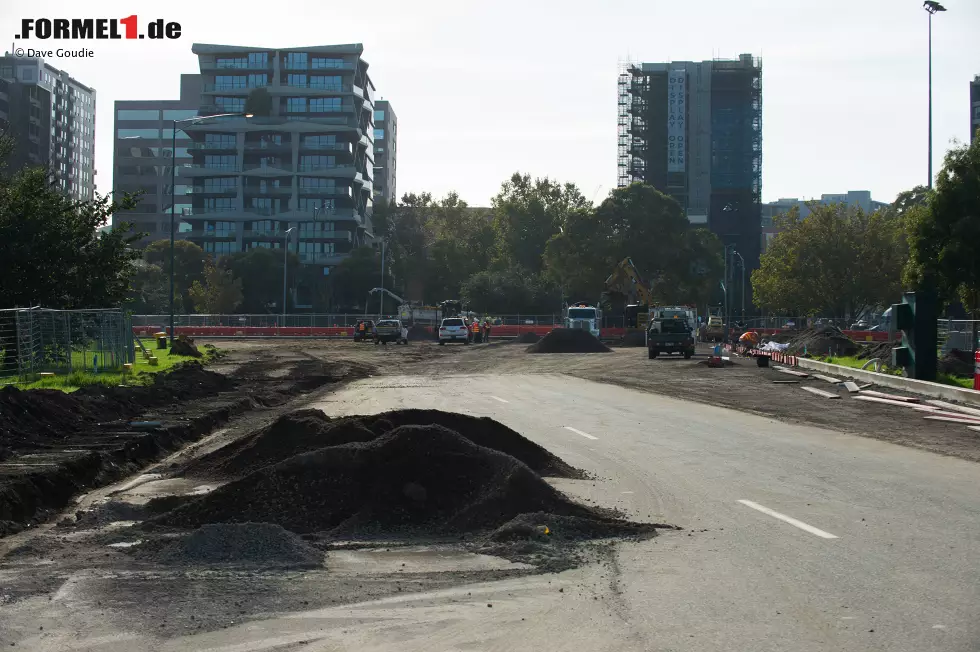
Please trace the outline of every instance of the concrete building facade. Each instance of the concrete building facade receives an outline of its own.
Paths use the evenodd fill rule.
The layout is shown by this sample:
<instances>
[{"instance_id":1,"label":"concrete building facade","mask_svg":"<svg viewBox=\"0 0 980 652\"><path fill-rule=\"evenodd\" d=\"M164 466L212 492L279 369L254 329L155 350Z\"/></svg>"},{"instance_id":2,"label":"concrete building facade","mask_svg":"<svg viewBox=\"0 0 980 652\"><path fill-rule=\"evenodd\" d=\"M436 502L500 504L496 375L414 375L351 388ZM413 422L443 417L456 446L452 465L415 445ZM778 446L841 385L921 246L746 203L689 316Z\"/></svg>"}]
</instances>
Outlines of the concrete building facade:
<instances>
[{"instance_id":1,"label":"concrete building facade","mask_svg":"<svg viewBox=\"0 0 980 652\"><path fill-rule=\"evenodd\" d=\"M286 245L296 251L302 263L318 268L325 276L356 247L367 243L371 231L374 161L374 90L360 44L278 49L220 45L193 44L203 82L200 116L245 112L251 96L260 108L252 118L240 116L199 120L184 125L191 163L178 168L178 184L188 187L191 207L182 216L190 238L215 256L261 247L278 249Z\"/></svg>"},{"instance_id":2,"label":"concrete building facade","mask_svg":"<svg viewBox=\"0 0 980 652\"><path fill-rule=\"evenodd\" d=\"M374 117L374 195L388 203L392 203L397 200L396 188L397 134L397 118L388 101L379 99L375 104Z\"/></svg>"},{"instance_id":3,"label":"concrete building facade","mask_svg":"<svg viewBox=\"0 0 980 652\"><path fill-rule=\"evenodd\" d=\"M734 245L750 269L757 268L760 246L762 97L761 88L761 61L747 53L734 60L628 64L619 75L618 186L623 187L637 181L648 183L677 199L692 224L707 226L728 245Z\"/></svg>"},{"instance_id":4,"label":"concrete building facade","mask_svg":"<svg viewBox=\"0 0 980 652\"><path fill-rule=\"evenodd\" d=\"M52 183L66 195L80 202L94 199L96 170L94 160L96 91L63 72L39 59L8 56L0 57L0 127L14 139L14 152L10 167L14 170L27 166L43 166L49 169Z\"/></svg>"},{"instance_id":5,"label":"concrete building facade","mask_svg":"<svg viewBox=\"0 0 980 652\"><path fill-rule=\"evenodd\" d=\"M980 128L980 75L976 75L970 85L970 95L971 105L970 109L971 113L970 127L970 142L977 138L977 133Z\"/></svg>"},{"instance_id":6,"label":"concrete building facade","mask_svg":"<svg viewBox=\"0 0 980 652\"><path fill-rule=\"evenodd\" d=\"M170 227L172 166L184 167L193 163L188 149L192 142L182 128L176 131L176 154L174 150L174 121L192 118L198 114L202 89L202 76L197 74L183 74L180 78L180 99L154 100L115 101L114 112L113 192L117 194L143 192L136 210L113 215L114 224L121 222L133 223L136 230L147 234L141 244L169 237ZM190 212L192 204L190 186L179 179L173 194L176 209L176 229L179 237L190 230L190 224L180 222Z\"/></svg>"}]
</instances>

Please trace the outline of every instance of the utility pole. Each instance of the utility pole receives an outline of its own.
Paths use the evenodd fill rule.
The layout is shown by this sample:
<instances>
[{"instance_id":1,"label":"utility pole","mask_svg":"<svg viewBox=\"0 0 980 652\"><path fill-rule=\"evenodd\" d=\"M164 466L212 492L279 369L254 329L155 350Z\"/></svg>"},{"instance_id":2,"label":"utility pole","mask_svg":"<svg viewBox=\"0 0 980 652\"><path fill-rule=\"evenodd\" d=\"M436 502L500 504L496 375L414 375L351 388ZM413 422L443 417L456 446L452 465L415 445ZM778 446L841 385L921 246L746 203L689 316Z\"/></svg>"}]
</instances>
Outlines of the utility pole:
<instances>
[{"instance_id":1,"label":"utility pole","mask_svg":"<svg viewBox=\"0 0 980 652\"><path fill-rule=\"evenodd\" d=\"M928 15L928 187L931 191L933 187L933 164L932 133L932 40L931 36L932 32L932 16L936 13L941 12L945 12L946 8L941 4L933 0L926 0L923 4L923 8L927 11Z\"/></svg>"}]
</instances>

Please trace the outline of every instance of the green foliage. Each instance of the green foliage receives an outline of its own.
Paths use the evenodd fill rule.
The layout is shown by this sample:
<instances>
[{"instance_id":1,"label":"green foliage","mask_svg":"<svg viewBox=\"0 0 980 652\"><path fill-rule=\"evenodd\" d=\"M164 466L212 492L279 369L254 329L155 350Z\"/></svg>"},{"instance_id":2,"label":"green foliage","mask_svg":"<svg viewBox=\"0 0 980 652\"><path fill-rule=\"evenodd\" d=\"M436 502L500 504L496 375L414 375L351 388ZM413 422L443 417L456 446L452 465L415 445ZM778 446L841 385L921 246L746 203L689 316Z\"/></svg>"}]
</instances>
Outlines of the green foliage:
<instances>
[{"instance_id":1,"label":"green foliage","mask_svg":"<svg viewBox=\"0 0 980 652\"><path fill-rule=\"evenodd\" d=\"M231 271L218 268L208 260L205 267L204 278L204 283L195 280L189 292L197 311L206 314L231 314L243 302L242 280L233 278Z\"/></svg>"},{"instance_id":2,"label":"green foliage","mask_svg":"<svg viewBox=\"0 0 980 652\"><path fill-rule=\"evenodd\" d=\"M166 314L169 310L169 303L167 299L169 288L169 279L160 266L139 259L133 262L133 269L130 280L130 290L127 307L135 314Z\"/></svg>"},{"instance_id":3,"label":"green foliage","mask_svg":"<svg viewBox=\"0 0 980 652\"><path fill-rule=\"evenodd\" d=\"M243 113L250 114L255 117L268 117L272 115L273 105L273 99L267 88L263 87L259 87L251 90L246 99Z\"/></svg>"},{"instance_id":4,"label":"green foliage","mask_svg":"<svg viewBox=\"0 0 980 652\"><path fill-rule=\"evenodd\" d=\"M812 204L810 216L802 220L796 208L776 219L776 225L782 229L770 243L766 252L760 259L760 268L752 273L753 298L756 305L773 311L807 315L819 314L855 318L867 310L890 303L901 293L901 270L907 254L902 218L895 209L881 210L870 214L842 205L827 206Z\"/></svg>"},{"instance_id":5,"label":"green foliage","mask_svg":"<svg viewBox=\"0 0 980 652\"><path fill-rule=\"evenodd\" d=\"M468 309L481 313L513 314L556 313L561 309L561 298L557 287L547 282L540 276L518 267L513 267L508 269L499 271L484 270L471 275L463 284L461 290L461 298Z\"/></svg>"},{"instance_id":6,"label":"green foliage","mask_svg":"<svg viewBox=\"0 0 980 652\"><path fill-rule=\"evenodd\" d=\"M971 144L953 148L946 155L943 167L937 178L934 192L908 212L907 223L909 254L904 277L907 285L916 290L931 285L937 290L941 299L948 301L958 299L973 312L975 318L980 317L980 258L975 250L980 239L980 138Z\"/></svg>"},{"instance_id":7,"label":"green foliage","mask_svg":"<svg viewBox=\"0 0 980 652\"><path fill-rule=\"evenodd\" d=\"M175 240L174 245L174 281L175 309L181 312L190 311L194 303L190 295L190 290L194 283L203 281L207 255L199 245L186 240ZM169 281L171 265L170 240L166 238L152 242L143 250L143 260L162 269L167 280L169 292ZM169 302L165 311L169 313Z\"/></svg>"},{"instance_id":8,"label":"green foliage","mask_svg":"<svg viewBox=\"0 0 980 652\"><path fill-rule=\"evenodd\" d=\"M118 201L112 201L108 195L98 196L92 201L80 202L63 195L49 184L47 172L42 168L26 168L0 177L0 241L4 244L3 281L0 285L0 307L39 305L52 308L108 307L118 305L126 298L133 269L131 262L140 255L131 246L141 235L132 232L130 225L123 224L110 231L99 231L115 213L133 208L137 201L128 194ZM0 165L4 165L11 150L8 142L0 147Z\"/></svg>"},{"instance_id":9,"label":"green foliage","mask_svg":"<svg viewBox=\"0 0 980 652\"><path fill-rule=\"evenodd\" d=\"M376 295L372 296L369 303L368 292L381 284L381 263L380 252L365 246L352 250L351 255L334 268L329 277L335 309L341 312L377 312L381 299ZM386 298L387 312L392 312L395 306L390 298ZM385 287L391 289L392 283L387 268Z\"/></svg>"},{"instance_id":10,"label":"green foliage","mask_svg":"<svg viewBox=\"0 0 980 652\"><path fill-rule=\"evenodd\" d=\"M244 252L235 253L219 259L219 268L231 272L233 278L241 282L243 297L239 311L246 314L265 314L282 312L284 250L258 247ZM290 279L296 279L300 265L298 256L291 251L285 256L288 275L287 283ZM287 295L287 310L290 310L291 290ZM292 282L289 287L294 287Z\"/></svg>"}]
</instances>

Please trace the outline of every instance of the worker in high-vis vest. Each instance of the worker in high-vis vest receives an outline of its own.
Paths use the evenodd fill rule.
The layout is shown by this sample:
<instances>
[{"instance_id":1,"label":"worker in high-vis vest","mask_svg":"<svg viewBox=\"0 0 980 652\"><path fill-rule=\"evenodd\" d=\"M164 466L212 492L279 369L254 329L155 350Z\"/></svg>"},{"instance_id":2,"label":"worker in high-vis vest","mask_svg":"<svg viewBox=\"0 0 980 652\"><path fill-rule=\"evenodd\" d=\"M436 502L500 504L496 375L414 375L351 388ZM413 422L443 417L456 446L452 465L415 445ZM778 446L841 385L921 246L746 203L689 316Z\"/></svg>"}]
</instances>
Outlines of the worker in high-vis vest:
<instances>
[{"instance_id":1,"label":"worker in high-vis vest","mask_svg":"<svg viewBox=\"0 0 980 652\"><path fill-rule=\"evenodd\" d=\"M479 322L478 320L474 320L472 324L471 333L472 331L472 338L474 343L481 343L481 334Z\"/></svg>"}]
</instances>

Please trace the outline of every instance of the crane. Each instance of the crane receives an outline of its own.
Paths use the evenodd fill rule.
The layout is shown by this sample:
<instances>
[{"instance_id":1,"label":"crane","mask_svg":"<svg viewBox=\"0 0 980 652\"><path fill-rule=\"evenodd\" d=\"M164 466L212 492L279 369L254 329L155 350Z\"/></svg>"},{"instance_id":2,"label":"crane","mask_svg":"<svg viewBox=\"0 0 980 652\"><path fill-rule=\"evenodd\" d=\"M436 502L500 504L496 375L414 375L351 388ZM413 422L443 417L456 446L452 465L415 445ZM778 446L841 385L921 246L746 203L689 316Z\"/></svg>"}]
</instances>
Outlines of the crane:
<instances>
[{"instance_id":1,"label":"crane","mask_svg":"<svg viewBox=\"0 0 980 652\"><path fill-rule=\"evenodd\" d=\"M642 280L639 273L630 257L626 257L618 264L607 278L604 286L606 292L616 292L629 296L629 289L634 288L641 303L651 307L657 305L652 292Z\"/></svg>"},{"instance_id":2,"label":"crane","mask_svg":"<svg viewBox=\"0 0 980 652\"><path fill-rule=\"evenodd\" d=\"M399 305L407 303L406 300L396 295L388 289L384 288L377 287L369 290L369 294L381 292L388 295L396 301L397 301Z\"/></svg>"}]
</instances>

